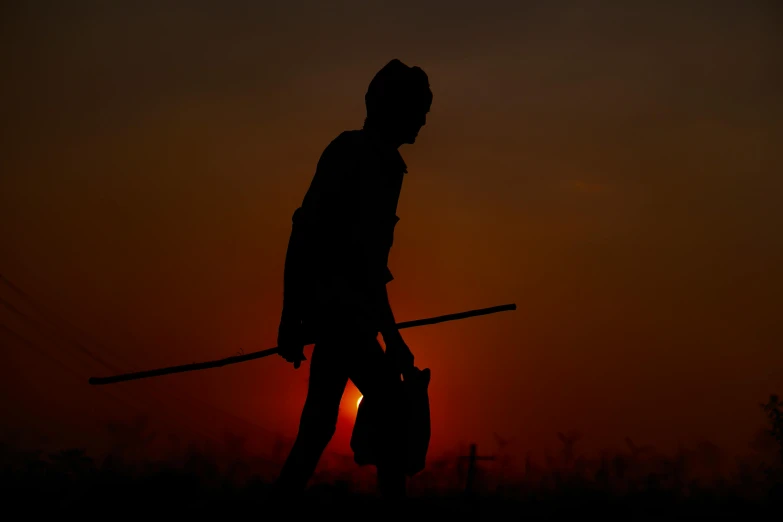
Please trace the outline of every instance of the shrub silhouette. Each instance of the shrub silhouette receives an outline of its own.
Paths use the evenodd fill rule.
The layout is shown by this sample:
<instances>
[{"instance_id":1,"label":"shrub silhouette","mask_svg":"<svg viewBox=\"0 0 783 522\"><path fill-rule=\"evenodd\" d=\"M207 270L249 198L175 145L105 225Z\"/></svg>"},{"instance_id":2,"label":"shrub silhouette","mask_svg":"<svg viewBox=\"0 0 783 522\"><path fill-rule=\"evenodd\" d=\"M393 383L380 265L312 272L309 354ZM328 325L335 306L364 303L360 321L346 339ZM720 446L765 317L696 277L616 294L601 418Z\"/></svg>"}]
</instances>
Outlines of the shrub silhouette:
<instances>
[{"instance_id":1,"label":"shrub silhouette","mask_svg":"<svg viewBox=\"0 0 783 522\"><path fill-rule=\"evenodd\" d=\"M783 449L781 402L773 395L762 407L766 425L750 446L753 451L747 458L739 461L732 472L709 482L691 475L695 466L718 473L719 450L707 441L666 456L624 437L625 450L615 453L604 450L595 456L577 455L574 449L580 435L573 431L557 434L561 447L560 458L549 457L549 466L539 466L529 450L518 475L507 474L500 464L487 465L477 478L479 494L468 502L459 495L459 451L431 458L425 471L411 481L411 492L423 514L428 509L442 517L450 513L461 516L480 508L480 517L488 519L512 508L533 515L556 515L568 510L597 510L606 515L615 510L625 516L636 513L669 513L699 515L742 513L745 519L774 505L781 492ZM133 507L152 511L161 505L202 510L211 507L216 509L258 507L268 500L269 482L278 472L284 441L270 444L269 454L252 453L245 433L228 433L219 441L192 443L184 450L185 440L169 440L151 430L146 418L137 418L128 423L113 423L110 431L111 451L101 460L80 447L47 453L0 444L0 477L9 508L15 501L29 508L36 507L83 507L113 509ZM355 466L348 455L330 455L300 508L312 507L320 516L330 509L346 509L373 503L371 471ZM146 448L155 440L180 448L167 458L150 461Z\"/></svg>"},{"instance_id":2,"label":"shrub silhouette","mask_svg":"<svg viewBox=\"0 0 783 522\"><path fill-rule=\"evenodd\" d=\"M768 434L777 442L780 460L778 464L783 466L783 415L780 409L783 405L780 401L778 396L773 394L769 398L768 402L766 404L762 404L761 406L767 417L769 425Z\"/></svg>"}]
</instances>

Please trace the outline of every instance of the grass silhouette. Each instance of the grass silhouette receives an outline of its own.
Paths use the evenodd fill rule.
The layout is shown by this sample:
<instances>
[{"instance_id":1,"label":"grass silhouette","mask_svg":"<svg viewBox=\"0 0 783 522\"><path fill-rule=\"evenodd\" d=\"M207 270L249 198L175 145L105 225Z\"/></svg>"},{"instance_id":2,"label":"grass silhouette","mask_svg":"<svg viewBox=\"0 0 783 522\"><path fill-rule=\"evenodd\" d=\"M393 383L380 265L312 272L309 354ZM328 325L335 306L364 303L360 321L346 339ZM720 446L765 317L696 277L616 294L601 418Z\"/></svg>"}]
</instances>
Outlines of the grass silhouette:
<instances>
[{"instance_id":1,"label":"grass silhouette","mask_svg":"<svg viewBox=\"0 0 783 522\"><path fill-rule=\"evenodd\" d=\"M575 453L576 431L557 436L563 445L563 458L553 460L549 466L537 464L529 454L522 469L513 474L485 470L477 476L477 495L463 496L456 458L432 459L426 470L410 481L410 512L422 516L477 516L483 519L514 519L523 517L598 514L603 517L640 517L649 519L694 516L738 516L746 520L777 512L783 495L783 405L775 395L761 405L767 424L750 446L753 457L740 461L732 472L707 477L696 468L710 470L717 448L706 443L665 456L625 438L629 451L589 458ZM84 449L72 448L49 454L0 444L0 480L7 510L17 504L29 514L51 510L88 515L142 514L153 515L166 511L181 513L245 513L251 508L259 516L271 516L262 510L271 501L269 484L279 470L286 443L280 440L268 455L252 455L246 448L246 440L240 435L228 433L222 443L184 446L179 440L167 440L150 431L144 418L125 425L110 425L115 446L102 458L91 457ZM310 511L320 516L331 511L344 518L367 518L379 500L374 493L372 469L356 467L348 456L327 455L303 501L290 509L302 515ZM169 447L163 451L144 451L155 443Z\"/></svg>"}]
</instances>

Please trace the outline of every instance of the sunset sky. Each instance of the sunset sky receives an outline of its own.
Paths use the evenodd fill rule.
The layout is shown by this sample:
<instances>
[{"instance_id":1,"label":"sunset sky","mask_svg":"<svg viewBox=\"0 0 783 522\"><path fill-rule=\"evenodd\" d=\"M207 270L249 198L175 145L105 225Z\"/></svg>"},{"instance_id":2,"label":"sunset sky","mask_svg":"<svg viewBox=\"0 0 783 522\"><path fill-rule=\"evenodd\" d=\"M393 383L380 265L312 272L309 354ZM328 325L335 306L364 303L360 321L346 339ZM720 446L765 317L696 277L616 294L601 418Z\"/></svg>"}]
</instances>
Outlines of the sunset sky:
<instances>
[{"instance_id":1,"label":"sunset sky","mask_svg":"<svg viewBox=\"0 0 783 522\"><path fill-rule=\"evenodd\" d=\"M340 132L362 126L365 90L375 72L393 57L426 70L434 96L432 110L416 144L400 148L409 168L400 200L389 291L399 321L515 302L518 311L403 331L419 365L432 370L433 453L474 442L493 452L493 431L513 440L514 452L557 448L557 431L580 430L585 449L621 445L624 436L665 449L704 438L740 452L764 420L758 406L772 391L783 393L783 97L783 10L777 1L498 2L436 1L200 1L74 2L4 2L0 12L0 274L30 296L44 316L0 280L0 436L30 443L99 444L108 419L141 414L219 438L225 418L290 437L295 434L306 388L308 364L296 371L277 357L219 369L97 388L87 385L87 377L213 359L275 346L282 295L282 271L291 217L307 189L322 150ZM345 451L359 393L349 384L333 449ZM70 324L48 337L46 315Z\"/></svg>"}]
</instances>

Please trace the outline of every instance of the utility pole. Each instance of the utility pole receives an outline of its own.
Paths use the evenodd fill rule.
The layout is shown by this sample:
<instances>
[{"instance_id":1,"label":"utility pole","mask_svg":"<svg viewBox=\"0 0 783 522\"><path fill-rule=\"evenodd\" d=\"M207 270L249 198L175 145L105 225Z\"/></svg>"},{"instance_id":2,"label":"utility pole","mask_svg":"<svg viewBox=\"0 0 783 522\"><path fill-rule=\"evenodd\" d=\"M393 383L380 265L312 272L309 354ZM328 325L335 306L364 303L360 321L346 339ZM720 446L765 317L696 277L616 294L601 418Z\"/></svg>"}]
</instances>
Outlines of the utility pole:
<instances>
[{"instance_id":1,"label":"utility pole","mask_svg":"<svg viewBox=\"0 0 783 522\"><path fill-rule=\"evenodd\" d=\"M465 490L465 494L469 496L473 494L475 482L476 466L478 461L494 461L496 456L479 456L477 450L477 444L474 443L470 445L469 456L460 456L459 459L468 461L468 469Z\"/></svg>"}]
</instances>

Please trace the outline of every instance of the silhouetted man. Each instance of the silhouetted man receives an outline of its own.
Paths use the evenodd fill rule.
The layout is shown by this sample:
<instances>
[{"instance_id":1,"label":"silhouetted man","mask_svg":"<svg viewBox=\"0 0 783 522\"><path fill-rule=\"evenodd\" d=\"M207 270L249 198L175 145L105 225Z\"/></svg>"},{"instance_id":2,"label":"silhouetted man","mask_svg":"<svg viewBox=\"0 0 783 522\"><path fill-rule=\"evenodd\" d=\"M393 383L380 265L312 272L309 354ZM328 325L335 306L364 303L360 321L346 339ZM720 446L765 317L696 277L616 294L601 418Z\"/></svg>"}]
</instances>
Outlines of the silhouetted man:
<instances>
[{"instance_id":1,"label":"silhouetted man","mask_svg":"<svg viewBox=\"0 0 783 522\"><path fill-rule=\"evenodd\" d=\"M396 210L406 166L398 150L401 145L414 143L430 109L432 98L427 76L419 67L409 67L394 59L375 75L365 95L367 115L362 129L343 132L326 147L318 163L315 175L300 208L296 209L285 262L283 308L277 343L283 358L298 368L304 359L303 348L308 339L316 340L310 365L309 386L296 440L277 482L278 494L297 494L303 491L335 430L341 398L349 378L364 396L381 406L384 416L380 428L382 443L377 468L379 489L385 497L397 498L405 495L405 476L402 466L404 446L403 405L401 394L401 376L414 369L413 356L397 328L385 286L394 278L387 266L396 221ZM384 337L385 353L377 339L379 332Z\"/></svg>"}]
</instances>

